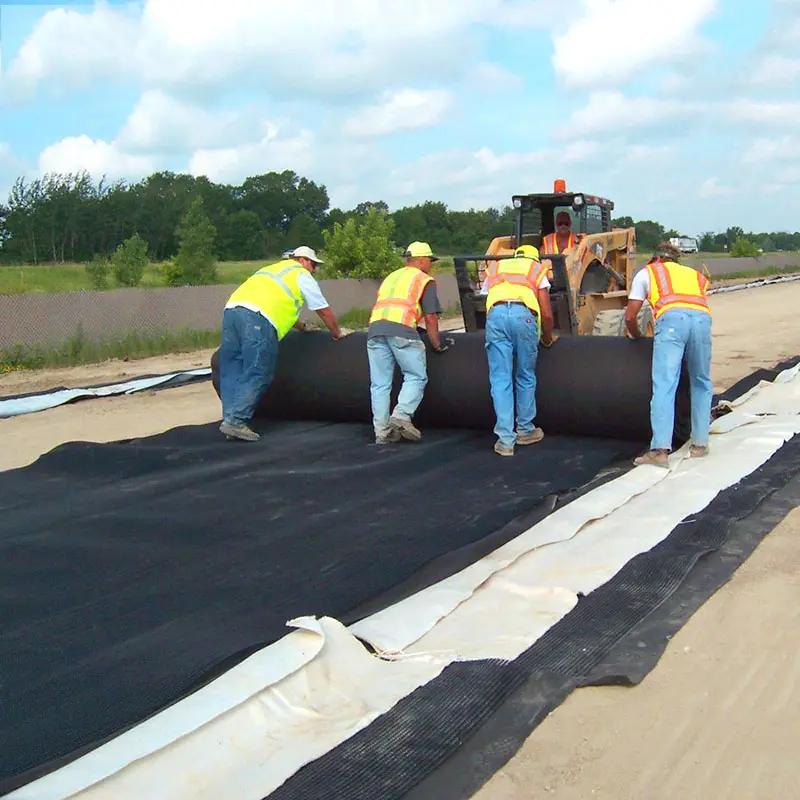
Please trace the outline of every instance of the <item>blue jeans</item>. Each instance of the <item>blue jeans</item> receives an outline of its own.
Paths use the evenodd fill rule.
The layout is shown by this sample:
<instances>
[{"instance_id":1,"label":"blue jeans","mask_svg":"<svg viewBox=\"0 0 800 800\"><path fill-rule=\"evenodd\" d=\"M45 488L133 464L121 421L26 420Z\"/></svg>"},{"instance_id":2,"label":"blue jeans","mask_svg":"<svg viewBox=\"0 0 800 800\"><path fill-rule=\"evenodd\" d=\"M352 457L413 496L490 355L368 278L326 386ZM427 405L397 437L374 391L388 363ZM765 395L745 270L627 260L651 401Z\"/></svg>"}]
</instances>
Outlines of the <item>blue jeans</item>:
<instances>
[{"instance_id":1,"label":"blue jeans","mask_svg":"<svg viewBox=\"0 0 800 800\"><path fill-rule=\"evenodd\" d=\"M220 378L220 388L223 422L232 425L239 425L249 422L260 399L273 379L278 353L278 341L276 329L265 317L248 309L236 307L224 310L219 358Z\"/></svg>"},{"instance_id":2,"label":"blue jeans","mask_svg":"<svg viewBox=\"0 0 800 800\"><path fill-rule=\"evenodd\" d=\"M692 443L699 446L708 446L713 387L710 376L712 316L703 312L686 309L675 309L664 313L655 326L652 372L651 426L652 432L651 449L671 449L673 438L675 399L682 363L685 357L690 381L691 407L691 435Z\"/></svg>"},{"instance_id":3,"label":"blue jeans","mask_svg":"<svg viewBox=\"0 0 800 800\"><path fill-rule=\"evenodd\" d=\"M491 394L496 417L494 432L502 444L508 447L514 446L516 440L515 425L515 387L516 391L516 428L521 434L534 431L536 377L535 373L540 332L537 317L525 306L500 303L493 306L487 316L485 328L485 347L487 354ZM516 355L516 376L513 370Z\"/></svg>"},{"instance_id":4,"label":"blue jeans","mask_svg":"<svg viewBox=\"0 0 800 800\"><path fill-rule=\"evenodd\" d=\"M410 420L422 401L427 381L427 374L425 344L420 340L393 336L377 336L367 340L367 351L369 364L371 401L374 429L376 436L385 435L389 430L390 404L395 365L399 366L403 376L403 382L392 417Z\"/></svg>"}]
</instances>

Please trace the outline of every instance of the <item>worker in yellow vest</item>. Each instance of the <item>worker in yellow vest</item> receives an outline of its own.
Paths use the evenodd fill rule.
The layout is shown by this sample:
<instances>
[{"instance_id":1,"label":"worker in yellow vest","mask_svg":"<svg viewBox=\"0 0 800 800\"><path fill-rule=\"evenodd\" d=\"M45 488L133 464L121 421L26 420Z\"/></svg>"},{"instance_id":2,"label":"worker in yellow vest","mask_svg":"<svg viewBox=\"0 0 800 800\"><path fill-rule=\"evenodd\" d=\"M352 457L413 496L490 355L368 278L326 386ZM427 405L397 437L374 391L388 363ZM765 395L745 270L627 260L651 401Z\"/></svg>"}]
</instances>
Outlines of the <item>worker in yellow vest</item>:
<instances>
[{"instance_id":1,"label":"worker in yellow vest","mask_svg":"<svg viewBox=\"0 0 800 800\"><path fill-rule=\"evenodd\" d=\"M318 265L324 263L311 247L302 246L295 249L290 257L258 270L233 292L224 309L219 357L222 416L220 430L229 440L258 441L260 437L249 425L256 406L273 379L280 342L292 328L303 330L304 326L298 320L304 304L318 315L336 340L342 336L336 318L313 275Z\"/></svg>"},{"instance_id":2,"label":"worker in yellow vest","mask_svg":"<svg viewBox=\"0 0 800 800\"><path fill-rule=\"evenodd\" d=\"M560 254L576 245L577 239L574 233L571 229L572 222L569 213L565 211L560 211L556 216L555 223L556 227L556 231L544 237L539 249L540 255Z\"/></svg>"},{"instance_id":3,"label":"worker in yellow vest","mask_svg":"<svg viewBox=\"0 0 800 800\"><path fill-rule=\"evenodd\" d=\"M369 364L371 403L376 444L396 442L403 438L412 441L420 441L421 433L412 422L413 416L422 401L427 383L427 363L425 346L418 332L418 326L424 318L427 335L434 352L443 353L455 343L451 337L441 339L438 328L438 316L442 311L435 280L429 273L434 262L438 260L427 243L415 241L407 247L405 265L389 274L381 283L370 318L367 336L367 351ZM404 380L394 409L390 414L390 397L396 365L400 368Z\"/></svg>"},{"instance_id":4,"label":"worker in yellow vest","mask_svg":"<svg viewBox=\"0 0 800 800\"><path fill-rule=\"evenodd\" d=\"M502 456L514 456L514 446L532 444L543 439L543 431L534 425L536 413L536 368L539 342L549 347L554 341L552 312L549 299L550 282L547 277L547 266L541 264L538 249L530 245L522 245L516 249L513 258L494 261L488 270L483 289L487 295L486 302L485 346L488 362L491 394L496 417L495 433L498 439L494 446L495 452Z\"/></svg>"},{"instance_id":5,"label":"worker in yellow vest","mask_svg":"<svg viewBox=\"0 0 800 800\"><path fill-rule=\"evenodd\" d=\"M712 317L707 298L709 280L697 270L679 263L680 253L670 243L661 243L646 266L637 273L632 282L625 316L627 329L632 338L640 337L637 316L645 300L652 306L655 322L655 334L653 347L651 417L652 436L648 452L634 460L635 465L647 464L668 467L673 440L675 397L684 359L690 380L691 412L691 434L690 457L702 457L708 453L713 387L710 375Z\"/></svg>"}]
</instances>

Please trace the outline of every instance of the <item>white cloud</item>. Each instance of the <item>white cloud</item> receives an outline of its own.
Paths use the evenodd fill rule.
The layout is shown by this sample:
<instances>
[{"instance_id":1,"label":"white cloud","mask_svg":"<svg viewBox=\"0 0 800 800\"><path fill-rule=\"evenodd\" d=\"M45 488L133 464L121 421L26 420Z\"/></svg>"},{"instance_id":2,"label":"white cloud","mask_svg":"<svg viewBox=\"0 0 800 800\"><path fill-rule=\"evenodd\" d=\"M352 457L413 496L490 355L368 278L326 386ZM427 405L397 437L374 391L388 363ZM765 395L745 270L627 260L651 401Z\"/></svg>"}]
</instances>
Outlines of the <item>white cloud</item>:
<instances>
[{"instance_id":1,"label":"white cloud","mask_svg":"<svg viewBox=\"0 0 800 800\"><path fill-rule=\"evenodd\" d=\"M473 90L482 90L492 92L520 92L523 87L523 82L520 76L495 63L487 62L479 62L470 70L465 79L469 89Z\"/></svg>"},{"instance_id":2,"label":"white cloud","mask_svg":"<svg viewBox=\"0 0 800 800\"><path fill-rule=\"evenodd\" d=\"M638 76L648 66L679 63L688 58L702 55L705 44L696 30L716 9L718 0L583 0L583 13L575 18L564 33L553 37L554 49L552 61L556 74L567 86L582 88L624 83Z\"/></svg>"},{"instance_id":3,"label":"white cloud","mask_svg":"<svg viewBox=\"0 0 800 800\"><path fill-rule=\"evenodd\" d=\"M779 55L766 55L757 65L749 78L749 82L754 85L779 86L792 83L800 77L800 58L795 58Z\"/></svg>"},{"instance_id":4,"label":"white cloud","mask_svg":"<svg viewBox=\"0 0 800 800\"><path fill-rule=\"evenodd\" d=\"M384 93L382 101L378 104L360 109L345 121L342 129L345 135L356 137L367 137L384 136L397 132L432 127L444 121L453 107L456 100L452 93L444 90L433 90L423 91L412 89L404 89L399 91Z\"/></svg>"},{"instance_id":5,"label":"white cloud","mask_svg":"<svg viewBox=\"0 0 800 800\"><path fill-rule=\"evenodd\" d=\"M698 188L698 196L701 198L709 198L732 195L734 190L727 186L721 185L718 178L714 176L703 181Z\"/></svg>"},{"instance_id":6,"label":"white cloud","mask_svg":"<svg viewBox=\"0 0 800 800\"><path fill-rule=\"evenodd\" d=\"M135 80L145 87L190 93L222 90L236 80L238 87L259 88L285 97L312 96L331 103L438 78L453 78L467 74L481 49L476 25L504 26L513 16L521 25L546 27L558 19L550 11L558 5L554 0L383 0L228 0L222 5L216 0L145 0L140 11L97 4L91 11L54 10L43 15L4 77L4 91L30 92L45 81L67 87L95 79Z\"/></svg>"},{"instance_id":7,"label":"white cloud","mask_svg":"<svg viewBox=\"0 0 800 800\"><path fill-rule=\"evenodd\" d=\"M755 140L747 147L741 159L745 163L753 163L758 164L772 162L800 160L800 136L788 134L780 137L763 137Z\"/></svg>"},{"instance_id":8,"label":"white cloud","mask_svg":"<svg viewBox=\"0 0 800 800\"><path fill-rule=\"evenodd\" d=\"M744 98L724 105L724 114L729 121L746 125L755 125L765 128L776 128L785 127L793 129L800 126L800 101L762 101Z\"/></svg>"},{"instance_id":9,"label":"white cloud","mask_svg":"<svg viewBox=\"0 0 800 800\"><path fill-rule=\"evenodd\" d=\"M151 157L127 153L114 143L93 139L86 135L66 137L44 149L39 157L39 170L42 174L50 172L73 173L85 170L96 179L106 174L109 178L137 178L154 172L157 168L157 161Z\"/></svg>"},{"instance_id":10,"label":"white cloud","mask_svg":"<svg viewBox=\"0 0 800 800\"><path fill-rule=\"evenodd\" d=\"M189 159L189 172L195 175L204 175L216 182L238 182L249 176L266 172L290 169L302 174L308 173L315 161L314 145L315 141L314 134L307 130L302 130L291 136L283 136L277 127L270 125L267 134L257 141L237 147L228 147L201 149L194 152Z\"/></svg>"},{"instance_id":11,"label":"white cloud","mask_svg":"<svg viewBox=\"0 0 800 800\"><path fill-rule=\"evenodd\" d=\"M135 55L135 44L138 25L128 9L111 7L99 2L90 14L62 8L49 10L37 21L31 34L23 43L15 57L3 74L1 83L3 98L12 101L19 101L46 81L53 89L83 87L96 77L123 77Z\"/></svg>"},{"instance_id":12,"label":"white cloud","mask_svg":"<svg viewBox=\"0 0 800 800\"><path fill-rule=\"evenodd\" d=\"M573 112L565 124L556 129L556 136L563 139L608 133L618 133L657 126L671 123L689 116L703 107L698 103L678 100L628 96L619 91L612 90L592 93L586 106Z\"/></svg>"},{"instance_id":13,"label":"white cloud","mask_svg":"<svg viewBox=\"0 0 800 800\"><path fill-rule=\"evenodd\" d=\"M142 94L120 131L117 142L122 149L129 151L183 152L201 148L232 146L258 139L264 125L264 117L253 108L230 110L209 110L171 97L159 90L151 90Z\"/></svg>"}]
</instances>

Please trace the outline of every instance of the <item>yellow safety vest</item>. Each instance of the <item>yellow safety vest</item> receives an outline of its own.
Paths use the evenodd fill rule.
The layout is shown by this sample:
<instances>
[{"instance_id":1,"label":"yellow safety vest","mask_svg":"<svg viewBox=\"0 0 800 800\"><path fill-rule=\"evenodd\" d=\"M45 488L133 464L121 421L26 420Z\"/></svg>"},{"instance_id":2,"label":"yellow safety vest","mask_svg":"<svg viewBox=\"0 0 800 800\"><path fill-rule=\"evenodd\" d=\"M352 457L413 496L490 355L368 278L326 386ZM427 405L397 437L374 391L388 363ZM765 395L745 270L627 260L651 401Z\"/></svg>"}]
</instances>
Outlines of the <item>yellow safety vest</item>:
<instances>
[{"instance_id":1,"label":"yellow safety vest","mask_svg":"<svg viewBox=\"0 0 800 800\"><path fill-rule=\"evenodd\" d=\"M408 327L417 327L423 315L420 302L425 289L430 282L435 282L433 277L414 267L403 266L391 273L381 282L369 321L371 323L379 320L395 322Z\"/></svg>"},{"instance_id":2,"label":"yellow safety vest","mask_svg":"<svg viewBox=\"0 0 800 800\"><path fill-rule=\"evenodd\" d=\"M556 233L551 233L544 237L540 251L540 255L549 254L558 254L564 251L559 251L557 242ZM575 246L576 240L574 232L570 231L568 242L564 250L570 249Z\"/></svg>"},{"instance_id":3,"label":"yellow safety vest","mask_svg":"<svg viewBox=\"0 0 800 800\"><path fill-rule=\"evenodd\" d=\"M234 291L227 304L236 303L261 311L275 325L279 341L283 338L296 323L304 303L304 299L299 286L299 279L305 268L300 263L292 259L286 259L257 271Z\"/></svg>"},{"instance_id":4,"label":"yellow safety vest","mask_svg":"<svg viewBox=\"0 0 800 800\"><path fill-rule=\"evenodd\" d=\"M487 275L487 295L486 308L487 314L494 304L505 301L522 301L534 314L540 315L540 308L536 292L547 272L547 267L529 258L517 257L494 262L490 265Z\"/></svg>"},{"instance_id":5,"label":"yellow safety vest","mask_svg":"<svg viewBox=\"0 0 800 800\"><path fill-rule=\"evenodd\" d=\"M667 311L678 308L700 311L711 314L706 297L709 283L707 278L692 268L670 261L657 260L647 265L650 279L650 288L648 300L653 310L656 321Z\"/></svg>"}]
</instances>

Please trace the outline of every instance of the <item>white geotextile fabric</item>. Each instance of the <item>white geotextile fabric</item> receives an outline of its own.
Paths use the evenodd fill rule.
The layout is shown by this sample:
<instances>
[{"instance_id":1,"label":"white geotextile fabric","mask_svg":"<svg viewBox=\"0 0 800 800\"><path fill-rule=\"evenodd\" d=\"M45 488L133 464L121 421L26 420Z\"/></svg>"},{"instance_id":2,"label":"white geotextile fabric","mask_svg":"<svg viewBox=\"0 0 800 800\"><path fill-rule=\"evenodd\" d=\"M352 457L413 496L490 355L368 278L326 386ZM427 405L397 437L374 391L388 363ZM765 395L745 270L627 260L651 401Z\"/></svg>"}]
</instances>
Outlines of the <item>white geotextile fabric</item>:
<instances>
[{"instance_id":1,"label":"white geotextile fabric","mask_svg":"<svg viewBox=\"0 0 800 800\"><path fill-rule=\"evenodd\" d=\"M705 507L719 492L752 473L800 430L800 367L781 373L775 383L760 383L735 409L712 424L711 454L705 459L685 459L686 448L671 456L670 469L642 466L570 503L473 566L347 629L331 618L302 618L289 624L300 629L253 656L190 697L63 768L8 795L15 800L74 797L89 800L149 797L167 800L227 797L260 800L302 767L356 733L455 660L491 657L513 659L574 607L577 592L588 593L610 579L633 557L665 539L680 520ZM354 634L395 655L383 659L370 655Z\"/></svg>"},{"instance_id":2,"label":"white geotextile fabric","mask_svg":"<svg viewBox=\"0 0 800 800\"><path fill-rule=\"evenodd\" d=\"M202 368L193 370L177 372L153 377L134 379L129 381L98 387L70 388L33 396L12 399L0 400L0 419L37 412L62 405L76 399L90 397L101 397L139 392L165 383L179 376L202 376L211 374L211 368Z\"/></svg>"}]
</instances>

